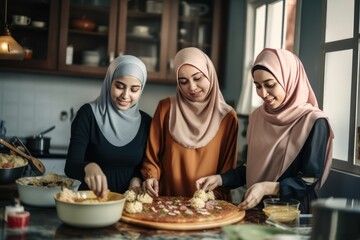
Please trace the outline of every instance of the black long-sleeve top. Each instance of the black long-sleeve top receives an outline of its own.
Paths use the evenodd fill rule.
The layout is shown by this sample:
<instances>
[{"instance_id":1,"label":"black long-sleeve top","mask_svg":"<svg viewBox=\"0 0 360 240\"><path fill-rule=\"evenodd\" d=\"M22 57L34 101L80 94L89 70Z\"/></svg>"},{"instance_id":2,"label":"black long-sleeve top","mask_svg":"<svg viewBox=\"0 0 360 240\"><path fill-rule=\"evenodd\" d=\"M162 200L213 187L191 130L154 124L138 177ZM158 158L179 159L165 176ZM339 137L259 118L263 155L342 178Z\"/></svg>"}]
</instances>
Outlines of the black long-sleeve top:
<instances>
[{"instance_id":1,"label":"black long-sleeve top","mask_svg":"<svg viewBox=\"0 0 360 240\"><path fill-rule=\"evenodd\" d=\"M279 189L279 198L286 199L294 198L299 200L301 213L310 213L310 202L317 198L315 190L315 187L323 173L325 157L326 157L326 148L330 132L328 124L326 120L321 118L315 122L307 139L298 155L293 162L277 181L280 183ZM246 185L246 165L233 169L221 175L224 187L232 189ZM318 179L314 182L308 183L302 178L313 178Z\"/></svg>"},{"instance_id":2,"label":"black long-sleeve top","mask_svg":"<svg viewBox=\"0 0 360 240\"><path fill-rule=\"evenodd\" d=\"M91 108L90 104L84 104L79 110L71 126L71 136L65 168L65 174L69 177L80 180L82 183L79 189L89 189L84 181L85 174L84 167L91 162L98 164L106 176L110 191L123 193L128 189L131 178L136 177L142 178L140 171L144 155L150 126L151 118L147 113L140 111L141 115L141 124L138 132L134 139L125 146L119 147L113 145L107 141L97 124L96 120Z\"/></svg>"}]
</instances>

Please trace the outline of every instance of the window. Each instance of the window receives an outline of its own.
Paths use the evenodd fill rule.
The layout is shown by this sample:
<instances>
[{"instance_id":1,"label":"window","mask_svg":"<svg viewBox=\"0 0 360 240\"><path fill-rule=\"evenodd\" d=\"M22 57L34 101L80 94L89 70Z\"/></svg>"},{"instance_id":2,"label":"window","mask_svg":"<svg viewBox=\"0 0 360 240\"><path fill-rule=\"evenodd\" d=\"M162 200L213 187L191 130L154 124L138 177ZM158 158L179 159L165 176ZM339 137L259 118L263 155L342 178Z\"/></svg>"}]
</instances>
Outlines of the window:
<instances>
[{"instance_id":1,"label":"window","mask_svg":"<svg viewBox=\"0 0 360 240\"><path fill-rule=\"evenodd\" d=\"M360 5L359 0L326 0L326 12L325 16L326 20L325 32L323 48L324 52L323 61L323 77L324 81L323 96L323 109L329 116L335 136L334 140L333 159L334 157L333 168L343 171L360 175L360 103L359 94L360 90L359 77L359 67L360 57L359 53L360 39L360 23L359 11Z\"/></svg>"},{"instance_id":2,"label":"window","mask_svg":"<svg viewBox=\"0 0 360 240\"><path fill-rule=\"evenodd\" d=\"M250 70L255 57L259 54L262 49L266 47L277 48L284 48L291 51L294 51L296 10L296 0L261 0L263 1L253 0L249 2L247 12L247 24L246 49L250 49L245 54L245 61L246 65L244 68L242 90L237 108L237 113L243 115L247 115L262 103L261 99L257 96L251 80L252 79Z\"/></svg>"}]
</instances>

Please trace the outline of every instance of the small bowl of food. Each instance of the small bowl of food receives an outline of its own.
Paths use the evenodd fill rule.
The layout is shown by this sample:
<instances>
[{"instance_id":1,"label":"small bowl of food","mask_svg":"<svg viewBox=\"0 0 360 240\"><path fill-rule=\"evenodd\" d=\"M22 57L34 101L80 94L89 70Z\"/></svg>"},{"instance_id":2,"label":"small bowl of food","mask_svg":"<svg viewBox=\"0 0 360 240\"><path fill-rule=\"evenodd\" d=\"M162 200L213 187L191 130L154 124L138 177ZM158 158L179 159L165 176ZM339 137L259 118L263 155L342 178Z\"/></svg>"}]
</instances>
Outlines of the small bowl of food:
<instances>
[{"instance_id":1,"label":"small bowl of food","mask_svg":"<svg viewBox=\"0 0 360 240\"><path fill-rule=\"evenodd\" d=\"M76 191L79 187L81 183L79 180L69 178L65 176L59 175L54 173L50 173L44 176L30 177L26 177L20 178L16 180L17 189L19 194L20 201L25 204L33 206L42 207L55 207L55 201L53 197L55 194L60 192L62 187L66 187Z\"/></svg>"},{"instance_id":2,"label":"small bowl of food","mask_svg":"<svg viewBox=\"0 0 360 240\"><path fill-rule=\"evenodd\" d=\"M299 207L300 203L297 199L282 200L278 198L268 198L263 201L264 206L263 211L267 217L268 217L275 221L280 222L291 222L297 219L300 214Z\"/></svg>"},{"instance_id":3,"label":"small bowl of food","mask_svg":"<svg viewBox=\"0 0 360 240\"><path fill-rule=\"evenodd\" d=\"M28 161L21 157L15 154L8 154L0 153L0 184L5 184L14 183L17 179L22 177L27 166L28 165Z\"/></svg>"},{"instance_id":4,"label":"small bowl of food","mask_svg":"<svg viewBox=\"0 0 360 240\"><path fill-rule=\"evenodd\" d=\"M84 228L103 227L109 226L114 224L120 220L124 208L125 198L121 193L109 192L105 198L99 198L91 191L74 191L64 188L61 192L56 194L54 197L56 203L57 215L64 223L71 226Z\"/></svg>"}]
</instances>

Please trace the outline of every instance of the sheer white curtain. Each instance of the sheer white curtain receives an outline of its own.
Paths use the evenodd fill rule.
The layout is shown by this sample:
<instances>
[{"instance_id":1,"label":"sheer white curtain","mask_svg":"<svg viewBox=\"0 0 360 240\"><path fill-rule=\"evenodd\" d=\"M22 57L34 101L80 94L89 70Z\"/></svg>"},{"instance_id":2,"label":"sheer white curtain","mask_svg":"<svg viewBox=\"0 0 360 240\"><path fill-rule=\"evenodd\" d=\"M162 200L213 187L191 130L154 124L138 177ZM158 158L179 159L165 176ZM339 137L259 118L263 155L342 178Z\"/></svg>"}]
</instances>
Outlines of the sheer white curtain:
<instances>
[{"instance_id":1,"label":"sheer white curtain","mask_svg":"<svg viewBox=\"0 0 360 240\"><path fill-rule=\"evenodd\" d=\"M271 3L266 3L254 6L250 0L248 5L247 26L246 49L252 49L245 53L245 61L247 63L244 69L242 87L239 100L236 109L238 114L244 115L248 115L256 108L262 104L262 100L257 96L253 81L251 74L251 68L256 56L266 47L277 48L286 48L291 51L293 46L294 36L296 4L296 0L276 0Z\"/></svg>"}]
</instances>

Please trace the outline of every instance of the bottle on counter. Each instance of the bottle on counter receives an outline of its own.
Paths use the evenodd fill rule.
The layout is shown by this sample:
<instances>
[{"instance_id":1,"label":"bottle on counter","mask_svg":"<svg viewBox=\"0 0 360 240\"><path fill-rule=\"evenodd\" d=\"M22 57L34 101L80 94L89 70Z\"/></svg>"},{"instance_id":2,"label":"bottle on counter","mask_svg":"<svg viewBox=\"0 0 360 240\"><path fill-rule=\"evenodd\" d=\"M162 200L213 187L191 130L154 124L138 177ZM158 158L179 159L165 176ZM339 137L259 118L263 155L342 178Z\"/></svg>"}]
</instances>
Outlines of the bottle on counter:
<instances>
[{"instance_id":1,"label":"bottle on counter","mask_svg":"<svg viewBox=\"0 0 360 240\"><path fill-rule=\"evenodd\" d=\"M73 45L69 45L68 47L67 45L66 52L66 65L70 65L73 64L73 54L74 50Z\"/></svg>"},{"instance_id":2,"label":"bottle on counter","mask_svg":"<svg viewBox=\"0 0 360 240\"><path fill-rule=\"evenodd\" d=\"M20 200L19 199L15 199L15 205L10 205L5 207L5 209L4 220L7 221L8 217L8 215L10 215L14 213L23 212L24 212L24 207L20 204Z\"/></svg>"}]
</instances>

